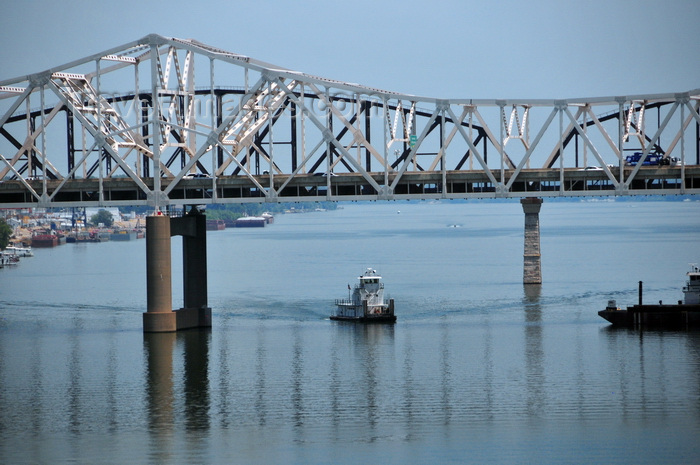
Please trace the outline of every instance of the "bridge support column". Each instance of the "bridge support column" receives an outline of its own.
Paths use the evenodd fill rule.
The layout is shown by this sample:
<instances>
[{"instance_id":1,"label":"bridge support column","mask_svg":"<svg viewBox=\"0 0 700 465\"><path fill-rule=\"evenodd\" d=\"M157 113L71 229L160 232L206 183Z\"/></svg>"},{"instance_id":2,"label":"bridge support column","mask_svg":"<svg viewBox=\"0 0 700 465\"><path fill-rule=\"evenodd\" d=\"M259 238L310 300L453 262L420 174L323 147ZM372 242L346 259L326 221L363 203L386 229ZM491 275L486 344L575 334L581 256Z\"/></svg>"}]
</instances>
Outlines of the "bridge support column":
<instances>
[{"instance_id":1,"label":"bridge support column","mask_svg":"<svg viewBox=\"0 0 700 465\"><path fill-rule=\"evenodd\" d=\"M193 209L190 213L183 217L171 219L171 235L183 235L183 284L184 306L175 312L177 316L177 330L202 327L211 327L211 310L208 306L207 277L206 234L206 216Z\"/></svg>"},{"instance_id":2,"label":"bridge support column","mask_svg":"<svg viewBox=\"0 0 700 465\"><path fill-rule=\"evenodd\" d=\"M144 332L168 332L177 330L176 316L172 309L171 251L170 217L161 214L156 216L147 216L146 221L146 247L147 287L147 312L143 314L143 326Z\"/></svg>"},{"instance_id":3,"label":"bridge support column","mask_svg":"<svg viewBox=\"0 0 700 465\"><path fill-rule=\"evenodd\" d=\"M146 221L147 273L147 312L143 314L143 324L144 332L171 332L179 330L202 327L211 327L211 311L207 303L206 216L194 210L182 218L172 218L163 215L149 216ZM183 308L172 311L171 259L171 238L174 234L183 236L183 280L184 304Z\"/></svg>"},{"instance_id":4,"label":"bridge support column","mask_svg":"<svg viewBox=\"0 0 700 465\"><path fill-rule=\"evenodd\" d=\"M542 198L522 198L521 203L525 215L524 228L524 257L523 284L542 284L541 265L540 242L539 213L542 202Z\"/></svg>"}]
</instances>

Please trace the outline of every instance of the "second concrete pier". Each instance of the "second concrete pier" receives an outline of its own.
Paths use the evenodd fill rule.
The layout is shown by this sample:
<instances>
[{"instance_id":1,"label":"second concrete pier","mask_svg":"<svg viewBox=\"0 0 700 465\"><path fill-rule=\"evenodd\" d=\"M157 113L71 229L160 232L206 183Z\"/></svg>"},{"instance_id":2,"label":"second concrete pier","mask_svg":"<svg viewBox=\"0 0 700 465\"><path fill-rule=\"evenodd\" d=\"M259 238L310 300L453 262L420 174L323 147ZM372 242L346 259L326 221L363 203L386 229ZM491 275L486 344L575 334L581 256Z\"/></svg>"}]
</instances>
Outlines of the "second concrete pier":
<instances>
[{"instance_id":1,"label":"second concrete pier","mask_svg":"<svg viewBox=\"0 0 700 465\"><path fill-rule=\"evenodd\" d=\"M524 231L524 257L523 280L523 284L542 284L541 264L540 241L539 214L542 203L542 198L524 198L520 201L525 214Z\"/></svg>"}]
</instances>

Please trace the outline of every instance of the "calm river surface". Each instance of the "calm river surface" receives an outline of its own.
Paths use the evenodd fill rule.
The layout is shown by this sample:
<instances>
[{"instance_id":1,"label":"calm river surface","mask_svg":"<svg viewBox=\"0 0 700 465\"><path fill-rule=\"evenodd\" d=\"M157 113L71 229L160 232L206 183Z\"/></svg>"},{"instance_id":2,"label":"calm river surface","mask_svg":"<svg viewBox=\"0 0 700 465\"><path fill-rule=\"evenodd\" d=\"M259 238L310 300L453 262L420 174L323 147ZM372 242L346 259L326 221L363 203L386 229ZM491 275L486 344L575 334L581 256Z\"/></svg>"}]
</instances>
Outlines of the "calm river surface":
<instances>
[{"instance_id":1,"label":"calm river surface","mask_svg":"<svg viewBox=\"0 0 700 465\"><path fill-rule=\"evenodd\" d=\"M0 464L112 463L193 464L203 463L328 464L359 463L519 463L694 464L700 456L700 331L614 331L596 313L613 297L623 306L637 302L637 281L645 281L645 301L678 301L689 262L700 262L700 202L544 201L541 213L543 286L522 285L523 213L517 202L343 204L337 211L277 216L274 224L263 229L232 229L208 233L209 299L213 312L212 330L143 335L141 317L145 309L145 241L75 244L37 250L16 267L0 270ZM329 321L333 300L347 296L347 288L367 266L383 274L387 292L396 300L397 325L364 326ZM174 276L179 276L179 242L174 240ZM174 305L181 305L180 281L174 279Z\"/></svg>"}]
</instances>

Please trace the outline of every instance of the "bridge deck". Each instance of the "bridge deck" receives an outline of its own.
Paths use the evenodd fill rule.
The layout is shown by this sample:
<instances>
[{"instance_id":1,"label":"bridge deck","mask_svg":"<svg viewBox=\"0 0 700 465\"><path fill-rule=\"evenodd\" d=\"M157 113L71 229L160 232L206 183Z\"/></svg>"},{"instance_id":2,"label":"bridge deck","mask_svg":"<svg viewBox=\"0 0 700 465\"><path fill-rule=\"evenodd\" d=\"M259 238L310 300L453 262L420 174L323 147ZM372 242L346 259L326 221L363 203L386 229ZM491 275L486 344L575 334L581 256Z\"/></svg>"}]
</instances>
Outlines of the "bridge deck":
<instances>
[{"instance_id":1,"label":"bridge deck","mask_svg":"<svg viewBox=\"0 0 700 465\"><path fill-rule=\"evenodd\" d=\"M330 177L309 174L252 176L262 189L246 176L224 176L216 178L181 179L169 194L170 204L196 204L263 202L294 202L372 200L499 198L590 196L676 194L700 194L700 165L683 167L641 167L628 189L621 188L619 167L609 169L616 179L614 183L603 170L566 169L526 169L521 171L508 190L500 190L498 185L508 185L515 170L503 170L504 179L495 185L483 171L405 172L391 194L378 192L358 173L335 174ZM129 178L75 179L64 182L57 180L46 180L46 195L51 196L51 207L91 206L148 205L147 195ZM0 205L10 208L42 206L42 202L32 195L20 180L7 180L0 183ZM381 188L387 180L390 185L396 177L396 173L389 173L386 180L383 172L369 173ZM26 181L35 192L43 192L44 184L42 180ZM142 178L148 189L153 189L153 179ZM162 178L162 185L168 185L172 178ZM625 168L625 178L631 174L633 168ZM270 189L270 181L275 188Z\"/></svg>"}]
</instances>

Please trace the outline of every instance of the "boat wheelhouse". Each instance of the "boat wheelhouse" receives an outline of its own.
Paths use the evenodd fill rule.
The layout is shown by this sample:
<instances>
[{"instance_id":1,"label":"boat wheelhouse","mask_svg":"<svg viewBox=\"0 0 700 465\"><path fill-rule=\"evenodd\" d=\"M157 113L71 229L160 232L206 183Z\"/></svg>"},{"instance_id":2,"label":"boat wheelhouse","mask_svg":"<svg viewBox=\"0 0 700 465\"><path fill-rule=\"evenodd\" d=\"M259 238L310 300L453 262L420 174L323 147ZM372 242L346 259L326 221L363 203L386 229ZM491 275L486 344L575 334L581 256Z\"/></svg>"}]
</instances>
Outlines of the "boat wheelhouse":
<instances>
[{"instance_id":1,"label":"boat wheelhouse","mask_svg":"<svg viewBox=\"0 0 700 465\"><path fill-rule=\"evenodd\" d=\"M386 303L384 299L384 284L380 275L373 268L368 268L362 275L358 277L358 283L352 288L348 284L348 290L349 294L348 299L337 299L335 302L337 309L335 314L330 317L333 320L365 322L387 322L392 323L396 321L396 317L394 313L394 300L389 298Z\"/></svg>"},{"instance_id":2,"label":"boat wheelhouse","mask_svg":"<svg viewBox=\"0 0 700 465\"><path fill-rule=\"evenodd\" d=\"M687 280L686 284L683 288L684 298L684 304L700 304L700 268L696 265L691 265L691 270L687 274Z\"/></svg>"}]
</instances>

